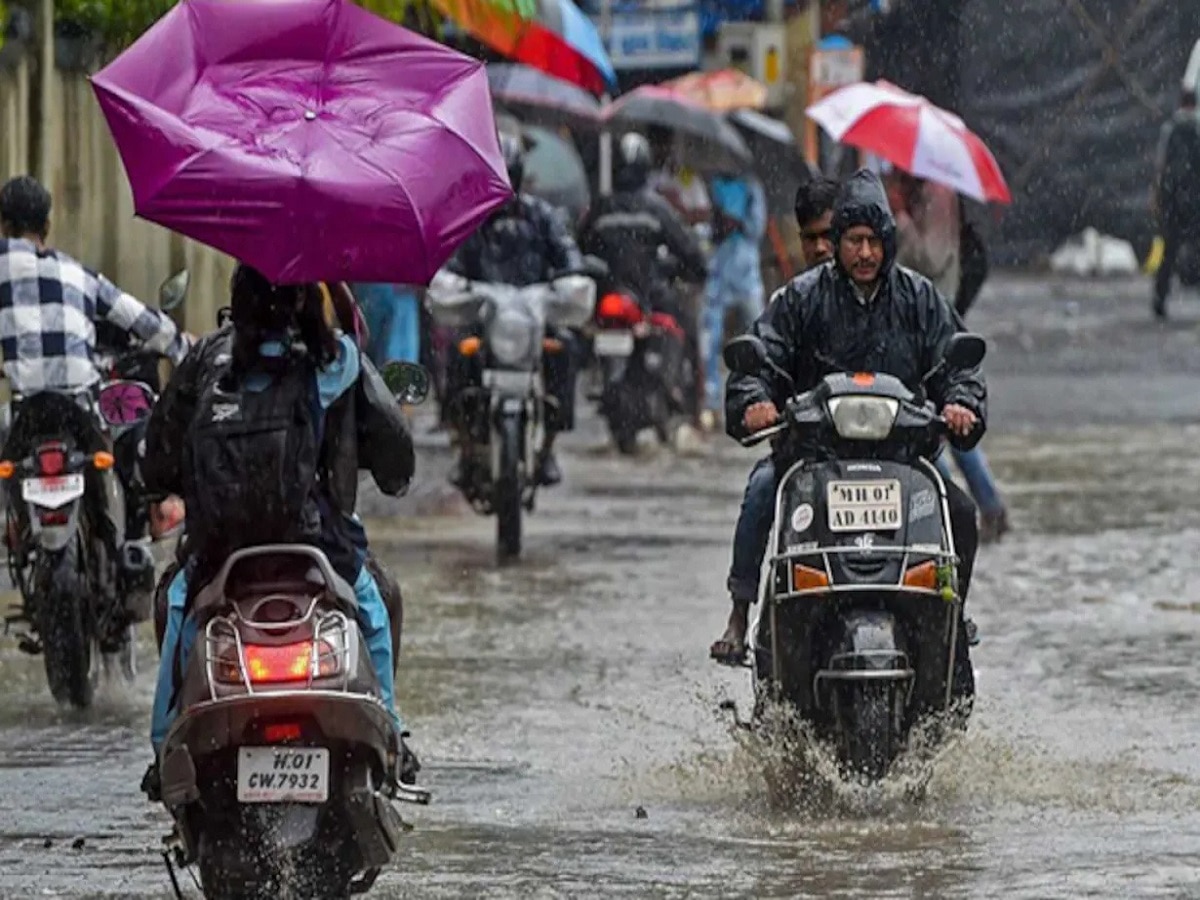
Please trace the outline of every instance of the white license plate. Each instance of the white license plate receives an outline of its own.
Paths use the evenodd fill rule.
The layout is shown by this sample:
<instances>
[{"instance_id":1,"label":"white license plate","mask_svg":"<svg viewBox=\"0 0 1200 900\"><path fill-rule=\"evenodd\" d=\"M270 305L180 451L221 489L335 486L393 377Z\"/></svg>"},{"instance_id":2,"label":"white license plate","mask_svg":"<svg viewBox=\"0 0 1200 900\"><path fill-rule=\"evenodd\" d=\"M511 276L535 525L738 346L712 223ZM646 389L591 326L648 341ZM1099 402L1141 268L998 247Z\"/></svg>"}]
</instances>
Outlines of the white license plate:
<instances>
[{"instance_id":1,"label":"white license plate","mask_svg":"<svg viewBox=\"0 0 1200 900\"><path fill-rule=\"evenodd\" d=\"M903 520L901 482L895 478L886 480L830 481L827 486L828 527L833 532L893 531L901 527Z\"/></svg>"},{"instance_id":2,"label":"white license plate","mask_svg":"<svg viewBox=\"0 0 1200 900\"><path fill-rule=\"evenodd\" d=\"M534 374L529 372L494 370L485 370L483 374L483 386L504 393L527 395L533 392L534 384Z\"/></svg>"},{"instance_id":3,"label":"white license plate","mask_svg":"<svg viewBox=\"0 0 1200 900\"><path fill-rule=\"evenodd\" d=\"M324 748L278 747L241 747L238 754L237 799L239 803L324 803L329 798L329 750Z\"/></svg>"},{"instance_id":4,"label":"white license plate","mask_svg":"<svg viewBox=\"0 0 1200 900\"><path fill-rule=\"evenodd\" d=\"M594 352L597 356L622 357L627 357L633 354L635 340L632 332L620 330L600 331L595 335L593 344Z\"/></svg>"},{"instance_id":5,"label":"white license plate","mask_svg":"<svg viewBox=\"0 0 1200 900\"><path fill-rule=\"evenodd\" d=\"M22 497L24 501L44 508L57 509L83 496L85 489L84 475L80 472L68 475L25 479L22 483Z\"/></svg>"}]
</instances>

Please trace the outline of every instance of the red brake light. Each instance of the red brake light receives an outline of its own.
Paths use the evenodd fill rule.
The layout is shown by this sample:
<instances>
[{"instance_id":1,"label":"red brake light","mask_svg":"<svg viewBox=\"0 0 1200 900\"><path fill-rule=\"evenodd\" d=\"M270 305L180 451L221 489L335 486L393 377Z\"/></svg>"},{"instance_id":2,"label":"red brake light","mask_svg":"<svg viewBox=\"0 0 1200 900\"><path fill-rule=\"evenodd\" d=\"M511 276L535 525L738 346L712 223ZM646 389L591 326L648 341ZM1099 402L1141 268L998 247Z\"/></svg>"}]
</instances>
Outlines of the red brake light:
<instances>
[{"instance_id":1,"label":"red brake light","mask_svg":"<svg viewBox=\"0 0 1200 900\"><path fill-rule=\"evenodd\" d=\"M651 325L668 333L677 339L682 340L686 338L686 334L675 318L669 314L661 312L653 312L650 317Z\"/></svg>"},{"instance_id":2,"label":"red brake light","mask_svg":"<svg viewBox=\"0 0 1200 900\"><path fill-rule=\"evenodd\" d=\"M605 295L600 301L597 308L597 314L600 319L612 320L630 325L640 322L643 317L641 309L632 298L624 294L613 292Z\"/></svg>"},{"instance_id":3,"label":"red brake light","mask_svg":"<svg viewBox=\"0 0 1200 900\"><path fill-rule=\"evenodd\" d=\"M262 731L262 739L269 744L298 740L302 737L302 731L300 723L277 723L265 725Z\"/></svg>"},{"instance_id":4,"label":"red brake light","mask_svg":"<svg viewBox=\"0 0 1200 900\"><path fill-rule=\"evenodd\" d=\"M275 683L307 680L312 672L314 645L310 640L299 643L275 646L257 645L245 645L243 652L246 673L251 683ZM339 654L327 640L318 642L318 667L313 677L324 677L336 674L340 669Z\"/></svg>"},{"instance_id":5,"label":"red brake light","mask_svg":"<svg viewBox=\"0 0 1200 900\"><path fill-rule=\"evenodd\" d=\"M59 444L47 444L39 448L37 452L40 474L46 476L58 476L64 474L66 467L66 458L63 446Z\"/></svg>"}]
</instances>

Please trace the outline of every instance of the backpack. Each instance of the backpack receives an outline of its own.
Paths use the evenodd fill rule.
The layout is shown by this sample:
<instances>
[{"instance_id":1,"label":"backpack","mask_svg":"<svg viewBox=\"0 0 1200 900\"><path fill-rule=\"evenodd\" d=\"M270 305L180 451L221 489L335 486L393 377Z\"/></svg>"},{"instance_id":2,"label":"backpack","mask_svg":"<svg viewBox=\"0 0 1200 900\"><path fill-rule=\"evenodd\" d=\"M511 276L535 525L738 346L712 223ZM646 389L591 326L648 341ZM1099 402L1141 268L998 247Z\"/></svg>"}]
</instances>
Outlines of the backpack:
<instances>
[{"instance_id":1,"label":"backpack","mask_svg":"<svg viewBox=\"0 0 1200 900\"><path fill-rule=\"evenodd\" d=\"M184 444L184 492L189 540L212 562L240 549L254 545L311 541L320 533L320 515L316 500L321 423L314 367L306 361L296 360L272 376L271 385L260 391L249 390L224 366L202 389Z\"/></svg>"}]
</instances>

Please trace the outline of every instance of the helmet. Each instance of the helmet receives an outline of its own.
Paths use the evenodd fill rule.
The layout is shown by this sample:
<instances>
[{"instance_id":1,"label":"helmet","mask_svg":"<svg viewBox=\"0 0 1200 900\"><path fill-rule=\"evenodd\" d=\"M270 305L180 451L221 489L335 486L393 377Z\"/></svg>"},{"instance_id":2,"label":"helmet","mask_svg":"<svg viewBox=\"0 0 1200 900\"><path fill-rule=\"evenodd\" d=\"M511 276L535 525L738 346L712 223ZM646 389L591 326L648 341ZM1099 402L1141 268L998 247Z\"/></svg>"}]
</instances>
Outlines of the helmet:
<instances>
[{"instance_id":1,"label":"helmet","mask_svg":"<svg viewBox=\"0 0 1200 900\"><path fill-rule=\"evenodd\" d=\"M623 135L617 145L615 181L618 188L622 190L637 190L644 186L648 178L652 164L651 146L645 136L635 132L630 132Z\"/></svg>"},{"instance_id":2,"label":"helmet","mask_svg":"<svg viewBox=\"0 0 1200 900\"><path fill-rule=\"evenodd\" d=\"M521 138L508 132L500 133L500 147L514 194L520 192L524 173L524 153Z\"/></svg>"}]
</instances>

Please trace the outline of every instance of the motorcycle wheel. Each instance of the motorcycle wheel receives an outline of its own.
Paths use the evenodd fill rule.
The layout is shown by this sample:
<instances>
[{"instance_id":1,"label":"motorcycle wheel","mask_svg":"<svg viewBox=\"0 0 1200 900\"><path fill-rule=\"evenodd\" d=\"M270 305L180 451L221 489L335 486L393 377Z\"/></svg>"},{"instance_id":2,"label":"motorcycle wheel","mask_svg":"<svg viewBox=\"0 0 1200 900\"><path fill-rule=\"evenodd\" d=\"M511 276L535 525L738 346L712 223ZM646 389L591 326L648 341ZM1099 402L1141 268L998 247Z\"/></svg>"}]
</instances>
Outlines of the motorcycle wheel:
<instances>
[{"instance_id":1,"label":"motorcycle wheel","mask_svg":"<svg viewBox=\"0 0 1200 900\"><path fill-rule=\"evenodd\" d=\"M892 729L893 685L881 682L863 682L854 687L850 696L849 722L852 732L849 736L849 752L846 762L851 774L872 783L882 780L886 775L893 757L893 733Z\"/></svg>"},{"instance_id":2,"label":"motorcycle wheel","mask_svg":"<svg viewBox=\"0 0 1200 900\"><path fill-rule=\"evenodd\" d=\"M91 706L94 689L92 674L92 642L87 632L84 610L86 598L79 572L79 543L74 539L59 553L39 553L34 572L34 582L38 597L38 631L41 639L46 676L52 694L57 702L83 709Z\"/></svg>"},{"instance_id":3,"label":"motorcycle wheel","mask_svg":"<svg viewBox=\"0 0 1200 900\"><path fill-rule=\"evenodd\" d=\"M614 419L610 419L610 428L614 442L618 450L622 455L631 456L636 454L638 430L634 428L627 422L619 422Z\"/></svg>"},{"instance_id":4,"label":"motorcycle wheel","mask_svg":"<svg viewBox=\"0 0 1200 900\"><path fill-rule=\"evenodd\" d=\"M627 456L635 455L637 451L637 438L640 430L637 412L637 399L625 383L610 386L606 391L606 405L605 412L608 425L615 445L620 453Z\"/></svg>"},{"instance_id":5,"label":"motorcycle wheel","mask_svg":"<svg viewBox=\"0 0 1200 900\"><path fill-rule=\"evenodd\" d=\"M522 496L520 470L523 437L521 420L515 416L505 416L501 421L494 438L500 441L500 473L494 487L494 507L497 519L497 551L499 563L503 563L520 557L522 542Z\"/></svg>"}]
</instances>

